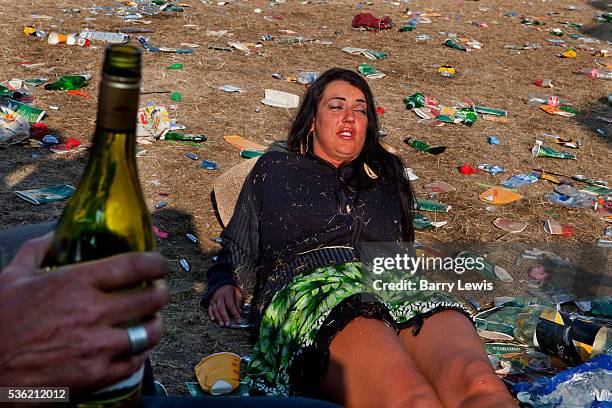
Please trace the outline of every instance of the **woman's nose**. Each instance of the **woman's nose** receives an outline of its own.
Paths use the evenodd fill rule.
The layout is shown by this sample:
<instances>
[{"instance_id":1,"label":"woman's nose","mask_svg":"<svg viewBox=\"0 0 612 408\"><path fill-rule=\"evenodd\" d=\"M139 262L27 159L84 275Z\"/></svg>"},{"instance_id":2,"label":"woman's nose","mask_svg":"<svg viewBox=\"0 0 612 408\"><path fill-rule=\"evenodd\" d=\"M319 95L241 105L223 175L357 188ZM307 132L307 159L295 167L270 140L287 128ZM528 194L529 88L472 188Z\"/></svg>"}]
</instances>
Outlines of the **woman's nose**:
<instances>
[{"instance_id":1,"label":"woman's nose","mask_svg":"<svg viewBox=\"0 0 612 408\"><path fill-rule=\"evenodd\" d=\"M349 122L354 122L355 120L355 114L353 110L351 109L347 109L345 112L343 119L344 121Z\"/></svg>"}]
</instances>

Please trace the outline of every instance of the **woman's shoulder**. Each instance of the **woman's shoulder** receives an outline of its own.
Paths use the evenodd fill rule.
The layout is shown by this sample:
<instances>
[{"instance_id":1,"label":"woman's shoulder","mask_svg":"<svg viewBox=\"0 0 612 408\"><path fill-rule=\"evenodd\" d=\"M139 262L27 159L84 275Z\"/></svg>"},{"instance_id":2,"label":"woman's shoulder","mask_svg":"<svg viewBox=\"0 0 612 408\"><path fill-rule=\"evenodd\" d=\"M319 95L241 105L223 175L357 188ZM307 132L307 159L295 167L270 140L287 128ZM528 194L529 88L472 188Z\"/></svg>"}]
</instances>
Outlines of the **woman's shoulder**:
<instances>
[{"instance_id":1,"label":"woman's shoulder","mask_svg":"<svg viewBox=\"0 0 612 408\"><path fill-rule=\"evenodd\" d=\"M287 151L269 151L265 153L257 159L257 162L253 168L259 171L262 170L268 170L281 167L284 167L298 161L300 156L293 152Z\"/></svg>"}]
</instances>

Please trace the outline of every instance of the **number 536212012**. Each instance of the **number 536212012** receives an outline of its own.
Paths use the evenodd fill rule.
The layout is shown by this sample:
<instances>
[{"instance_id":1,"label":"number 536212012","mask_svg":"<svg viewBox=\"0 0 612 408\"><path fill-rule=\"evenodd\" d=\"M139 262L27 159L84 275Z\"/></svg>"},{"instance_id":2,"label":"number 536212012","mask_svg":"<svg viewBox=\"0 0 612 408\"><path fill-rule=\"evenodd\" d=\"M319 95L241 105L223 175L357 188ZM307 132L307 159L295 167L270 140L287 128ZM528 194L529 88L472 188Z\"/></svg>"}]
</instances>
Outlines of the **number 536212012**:
<instances>
[{"instance_id":1,"label":"number 536212012","mask_svg":"<svg viewBox=\"0 0 612 408\"><path fill-rule=\"evenodd\" d=\"M69 391L67 387L0 387L0 402L69 402Z\"/></svg>"}]
</instances>

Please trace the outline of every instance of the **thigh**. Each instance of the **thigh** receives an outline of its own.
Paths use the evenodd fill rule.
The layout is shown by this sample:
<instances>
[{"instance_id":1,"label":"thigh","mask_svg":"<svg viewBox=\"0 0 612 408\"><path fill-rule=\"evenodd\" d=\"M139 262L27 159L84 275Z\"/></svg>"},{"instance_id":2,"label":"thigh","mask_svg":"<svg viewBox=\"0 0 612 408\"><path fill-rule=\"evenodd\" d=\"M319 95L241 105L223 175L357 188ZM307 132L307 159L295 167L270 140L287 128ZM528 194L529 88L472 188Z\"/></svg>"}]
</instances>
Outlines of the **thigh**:
<instances>
[{"instance_id":1,"label":"thigh","mask_svg":"<svg viewBox=\"0 0 612 408\"><path fill-rule=\"evenodd\" d=\"M337 334L331 343L329 367L322 381L322 389L325 395L334 402L350 407L422 407L433 408L442 407L432 386L421 373L406 351L395 331L391 329L379 320L359 317L352 321L341 331Z\"/></svg>"},{"instance_id":2,"label":"thigh","mask_svg":"<svg viewBox=\"0 0 612 408\"><path fill-rule=\"evenodd\" d=\"M473 325L465 315L453 310L437 313L426 319L417 337L413 336L410 328L403 330L400 334L400 340L419 369L435 388L437 394L445 407L476 407L481 408L492 407L497 408L517 406L504 385L495 374L481 341Z\"/></svg>"},{"instance_id":3,"label":"thigh","mask_svg":"<svg viewBox=\"0 0 612 408\"><path fill-rule=\"evenodd\" d=\"M0 231L0 270L6 266L11 260L18 250L27 240L39 237L56 228L57 222L51 222L49 223L35 224L10 228Z\"/></svg>"}]
</instances>

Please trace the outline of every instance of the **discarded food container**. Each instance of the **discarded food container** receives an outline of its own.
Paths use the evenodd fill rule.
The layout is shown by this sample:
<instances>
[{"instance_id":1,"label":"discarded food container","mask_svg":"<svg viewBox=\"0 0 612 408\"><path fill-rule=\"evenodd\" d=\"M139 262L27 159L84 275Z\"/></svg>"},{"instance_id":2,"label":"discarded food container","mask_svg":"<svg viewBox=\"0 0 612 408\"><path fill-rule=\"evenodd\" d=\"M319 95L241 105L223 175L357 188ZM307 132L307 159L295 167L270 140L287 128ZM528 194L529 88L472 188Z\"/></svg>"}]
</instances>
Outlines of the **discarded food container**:
<instances>
[{"instance_id":1,"label":"discarded food container","mask_svg":"<svg viewBox=\"0 0 612 408\"><path fill-rule=\"evenodd\" d=\"M208 356L201 360L195 368L196 376L200 385L204 391L213 395L227 394L238 388L240 380L240 357L236 354L228 352L220 352Z\"/></svg>"}]
</instances>

